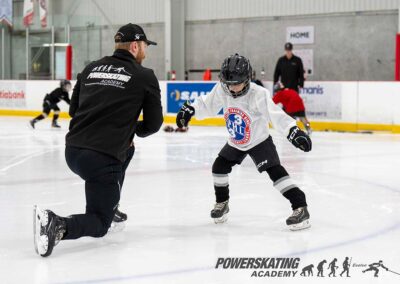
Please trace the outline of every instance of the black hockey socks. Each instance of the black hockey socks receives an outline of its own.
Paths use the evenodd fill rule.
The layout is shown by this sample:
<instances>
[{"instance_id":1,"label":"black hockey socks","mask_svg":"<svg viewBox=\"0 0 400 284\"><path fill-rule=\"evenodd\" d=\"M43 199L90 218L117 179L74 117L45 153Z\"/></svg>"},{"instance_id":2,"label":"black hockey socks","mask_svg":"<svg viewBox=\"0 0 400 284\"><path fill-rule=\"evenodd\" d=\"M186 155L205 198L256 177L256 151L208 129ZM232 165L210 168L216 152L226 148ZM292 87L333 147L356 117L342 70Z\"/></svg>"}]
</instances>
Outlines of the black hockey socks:
<instances>
[{"instance_id":1,"label":"black hockey socks","mask_svg":"<svg viewBox=\"0 0 400 284\"><path fill-rule=\"evenodd\" d=\"M216 202L219 203L229 200L229 178L228 174L232 171L232 166L236 164L237 163L231 162L220 156L218 156L214 162L212 169L213 176L214 182L214 186L216 198Z\"/></svg>"},{"instance_id":2,"label":"black hockey socks","mask_svg":"<svg viewBox=\"0 0 400 284\"><path fill-rule=\"evenodd\" d=\"M53 123L56 123L59 117L59 114L58 113L54 113L53 118Z\"/></svg>"},{"instance_id":3,"label":"black hockey socks","mask_svg":"<svg viewBox=\"0 0 400 284\"><path fill-rule=\"evenodd\" d=\"M216 203L221 203L226 201L229 200L229 186L219 186L215 185L215 176L214 179L214 186L216 198Z\"/></svg>"},{"instance_id":4,"label":"black hockey socks","mask_svg":"<svg viewBox=\"0 0 400 284\"><path fill-rule=\"evenodd\" d=\"M291 179L286 170L280 165L270 168L266 170L269 176L274 183L274 187L286 198L291 202L292 208L294 210L300 207L307 206L306 200L304 192L299 189L294 183Z\"/></svg>"},{"instance_id":5,"label":"black hockey socks","mask_svg":"<svg viewBox=\"0 0 400 284\"><path fill-rule=\"evenodd\" d=\"M42 120L46 118L46 117L43 113L33 119L33 122L36 123L38 121Z\"/></svg>"},{"instance_id":6,"label":"black hockey socks","mask_svg":"<svg viewBox=\"0 0 400 284\"><path fill-rule=\"evenodd\" d=\"M295 187L289 190L282 194L291 202L292 209L295 210L301 207L303 207L307 206L306 199L304 192L297 187Z\"/></svg>"}]
</instances>

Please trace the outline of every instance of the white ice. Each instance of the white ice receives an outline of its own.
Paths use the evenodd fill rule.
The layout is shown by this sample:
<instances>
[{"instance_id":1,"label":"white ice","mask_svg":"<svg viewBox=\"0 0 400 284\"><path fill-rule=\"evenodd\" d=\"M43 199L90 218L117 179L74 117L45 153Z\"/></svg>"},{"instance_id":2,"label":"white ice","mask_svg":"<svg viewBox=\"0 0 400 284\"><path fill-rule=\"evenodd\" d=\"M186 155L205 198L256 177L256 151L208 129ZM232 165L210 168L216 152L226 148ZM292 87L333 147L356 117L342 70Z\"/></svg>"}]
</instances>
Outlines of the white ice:
<instances>
[{"instance_id":1,"label":"white ice","mask_svg":"<svg viewBox=\"0 0 400 284\"><path fill-rule=\"evenodd\" d=\"M34 253L32 234L32 208L34 204L51 209L61 216L84 212L84 186L82 180L68 169L64 159L64 139L69 121L61 120L62 130L51 129L49 120L39 122L35 131L28 128L28 118L0 117L0 283L285 283L343 283L339 275L344 257L351 257L350 279L346 283L400 283L400 275L381 270L377 279L370 272L364 273L352 264L369 264L381 260L391 271L400 272L400 135L386 134L312 133L313 152L304 153L296 149L284 138L273 132L273 137L283 164L296 182L306 192L313 227L305 231L291 232L285 227L285 220L291 212L289 203L273 187L266 174L259 174L249 157L230 174L231 193L229 221L222 225L215 225L208 215L214 203L214 195L211 168L213 161L226 139L226 129L219 127L191 127L188 133L159 133L149 138L135 140L137 151L128 170L121 200L121 210L128 213L129 219L123 232L110 234L101 239L87 238L61 242L49 258L42 258ZM316 266L323 259L330 260L338 258L337 280L316 278L316 269L313 277L301 277L299 272L295 278L251 278L252 269L227 270L214 268L219 257L297 257L301 259L299 269L309 264ZM325 277L329 273L325 264Z\"/></svg>"}]
</instances>

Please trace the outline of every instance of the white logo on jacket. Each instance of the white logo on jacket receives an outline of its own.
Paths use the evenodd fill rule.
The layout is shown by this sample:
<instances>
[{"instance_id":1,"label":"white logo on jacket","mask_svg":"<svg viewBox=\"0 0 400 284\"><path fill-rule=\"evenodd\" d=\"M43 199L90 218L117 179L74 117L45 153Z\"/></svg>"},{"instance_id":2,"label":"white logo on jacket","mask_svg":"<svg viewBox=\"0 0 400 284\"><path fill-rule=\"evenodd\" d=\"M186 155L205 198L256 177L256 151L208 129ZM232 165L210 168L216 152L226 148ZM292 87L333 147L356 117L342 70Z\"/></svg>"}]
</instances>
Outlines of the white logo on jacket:
<instances>
[{"instance_id":1,"label":"white logo on jacket","mask_svg":"<svg viewBox=\"0 0 400 284\"><path fill-rule=\"evenodd\" d=\"M115 67L112 65L101 65L93 68L91 74L90 72L87 78L88 79L107 79L120 81L124 82L128 82L131 78L132 74L131 74L125 70L125 67Z\"/></svg>"}]
</instances>

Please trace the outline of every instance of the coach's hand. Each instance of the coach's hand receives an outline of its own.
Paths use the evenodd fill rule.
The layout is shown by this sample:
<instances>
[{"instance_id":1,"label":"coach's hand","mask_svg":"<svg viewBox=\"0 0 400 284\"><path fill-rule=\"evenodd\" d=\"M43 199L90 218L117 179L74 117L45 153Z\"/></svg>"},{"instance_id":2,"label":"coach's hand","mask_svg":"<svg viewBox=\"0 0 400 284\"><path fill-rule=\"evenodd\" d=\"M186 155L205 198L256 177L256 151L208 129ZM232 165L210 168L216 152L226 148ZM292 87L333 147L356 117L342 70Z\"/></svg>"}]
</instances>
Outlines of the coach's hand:
<instances>
[{"instance_id":1,"label":"coach's hand","mask_svg":"<svg viewBox=\"0 0 400 284\"><path fill-rule=\"evenodd\" d=\"M176 121L176 123L179 128L186 127L187 127L189 122L191 118L195 113L195 109L187 102L185 102L177 114Z\"/></svg>"},{"instance_id":2,"label":"coach's hand","mask_svg":"<svg viewBox=\"0 0 400 284\"><path fill-rule=\"evenodd\" d=\"M289 134L287 138L296 148L300 148L302 151L307 152L311 151L312 147L312 143L310 137L303 131L299 128L299 127L295 126L290 129Z\"/></svg>"}]
</instances>

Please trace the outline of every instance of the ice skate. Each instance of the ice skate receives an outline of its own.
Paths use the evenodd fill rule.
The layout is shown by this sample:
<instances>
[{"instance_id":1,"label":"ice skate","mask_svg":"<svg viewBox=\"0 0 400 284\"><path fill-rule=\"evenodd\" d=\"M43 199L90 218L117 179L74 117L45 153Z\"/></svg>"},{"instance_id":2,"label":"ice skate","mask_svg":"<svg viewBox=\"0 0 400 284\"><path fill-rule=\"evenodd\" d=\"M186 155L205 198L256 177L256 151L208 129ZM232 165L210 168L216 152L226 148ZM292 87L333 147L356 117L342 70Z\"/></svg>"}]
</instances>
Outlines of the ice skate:
<instances>
[{"instance_id":1,"label":"ice skate","mask_svg":"<svg viewBox=\"0 0 400 284\"><path fill-rule=\"evenodd\" d=\"M312 132L312 130L309 123L308 125L307 123L306 127L306 131L309 136L311 136Z\"/></svg>"},{"instance_id":2,"label":"ice skate","mask_svg":"<svg viewBox=\"0 0 400 284\"><path fill-rule=\"evenodd\" d=\"M126 221L128 217L127 218L127 214L120 211L119 209L119 205L118 205L113 219L114 220L112 221L117 223Z\"/></svg>"},{"instance_id":3,"label":"ice skate","mask_svg":"<svg viewBox=\"0 0 400 284\"><path fill-rule=\"evenodd\" d=\"M34 246L37 253L43 257L47 257L51 254L53 249L58 243L62 238L66 231L66 224L65 220L49 210L40 210L35 204L33 213L34 221Z\"/></svg>"},{"instance_id":4,"label":"ice skate","mask_svg":"<svg viewBox=\"0 0 400 284\"><path fill-rule=\"evenodd\" d=\"M34 120L30 120L29 123L32 128L35 129L35 125L36 121L33 119Z\"/></svg>"},{"instance_id":5,"label":"ice skate","mask_svg":"<svg viewBox=\"0 0 400 284\"><path fill-rule=\"evenodd\" d=\"M309 220L310 216L310 215L307 209L307 206L303 207L301 207L294 210L293 211L292 215L286 220L286 224L288 225L289 229L293 231L305 229L310 227L311 225Z\"/></svg>"},{"instance_id":6,"label":"ice skate","mask_svg":"<svg viewBox=\"0 0 400 284\"><path fill-rule=\"evenodd\" d=\"M127 218L128 218L126 213L121 212L119 209L119 205L118 205L110 227L108 231L109 232L118 232L122 231L125 227L126 222Z\"/></svg>"},{"instance_id":7,"label":"ice skate","mask_svg":"<svg viewBox=\"0 0 400 284\"><path fill-rule=\"evenodd\" d=\"M61 126L55 121L52 122L52 127L55 128L61 128Z\"/></svg>"},{"instance_id":8,"label":"ice skate","mask_svg":"<svg viewBox=\"0 0 400 284\"><path fill-rule=\"evenodd\" d=\"M228 218L227 214L229 213L229 206L228 201L229 203L228 199L227 201L219 203L216 203L213 210L211 212L211 216L214 220L215 224L224 223L226 222Z\"/></svg>"}]
</instances>

